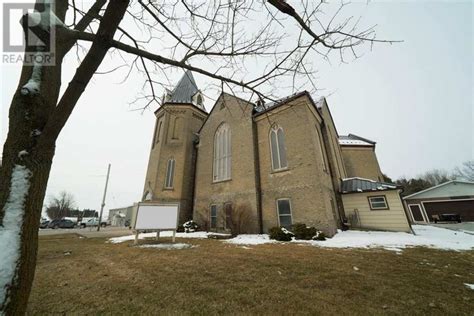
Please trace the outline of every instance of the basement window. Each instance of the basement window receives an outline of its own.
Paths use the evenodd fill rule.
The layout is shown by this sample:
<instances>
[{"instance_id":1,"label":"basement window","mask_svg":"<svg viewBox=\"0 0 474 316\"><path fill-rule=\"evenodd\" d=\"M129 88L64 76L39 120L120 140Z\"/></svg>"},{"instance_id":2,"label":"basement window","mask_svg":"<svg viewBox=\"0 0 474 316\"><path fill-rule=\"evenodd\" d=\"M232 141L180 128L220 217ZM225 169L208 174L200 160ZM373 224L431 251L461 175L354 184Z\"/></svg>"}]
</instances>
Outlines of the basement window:
<instances>
[{"instance_id":1,"label":"basement window","mask_svg":"<svg viewBox=\"0 0 474 316\"><path fill-rule=\"evenodd\" d=\"M373 197L368 197L368 199L371 211L372 210L385 210L389 209L385 196L371 196Z\"/></svg>"},{"instance_id":2,"label":"basement window","mask_svg":"<svg viewBox=\"0 0 474 316\"><path fill-rule=\"evenodd\" d=\"M280 199L278 200L277 201L277 210L278 214L279 224L280 227L284 227L288 229L291 228L292 224L291 205L290 200L288 199Z\"/></svg>"},{"instance_id":3,"label":"basement window","mask_svg":"<svg viewBox=\"0 0 474 316\"><path fill-rule=\"evenodd\" d=\"M211 205L210 208L210 227L211 229L215 229L217 226L217 205Z\"/></svg>"}]
</instances>

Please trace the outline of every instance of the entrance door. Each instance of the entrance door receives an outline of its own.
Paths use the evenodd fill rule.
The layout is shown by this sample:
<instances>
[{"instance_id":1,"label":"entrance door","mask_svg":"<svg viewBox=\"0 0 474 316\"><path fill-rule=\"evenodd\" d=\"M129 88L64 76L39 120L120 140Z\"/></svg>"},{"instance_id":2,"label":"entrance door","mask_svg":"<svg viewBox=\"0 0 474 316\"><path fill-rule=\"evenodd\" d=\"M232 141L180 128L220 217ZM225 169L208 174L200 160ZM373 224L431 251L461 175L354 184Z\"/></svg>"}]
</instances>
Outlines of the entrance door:
<instances>
[{"instance_id":1,"label":"entrance door","mask_svg":"<svg viewBox=\"0 0 474 316\"><path fill-rule=\"evenodd\" d=\"M425 220L422 213L421 206L418 204L410 204L412 205L408 205L413 219L416 222L424 222Z\"/></svg>"}]
</instances>

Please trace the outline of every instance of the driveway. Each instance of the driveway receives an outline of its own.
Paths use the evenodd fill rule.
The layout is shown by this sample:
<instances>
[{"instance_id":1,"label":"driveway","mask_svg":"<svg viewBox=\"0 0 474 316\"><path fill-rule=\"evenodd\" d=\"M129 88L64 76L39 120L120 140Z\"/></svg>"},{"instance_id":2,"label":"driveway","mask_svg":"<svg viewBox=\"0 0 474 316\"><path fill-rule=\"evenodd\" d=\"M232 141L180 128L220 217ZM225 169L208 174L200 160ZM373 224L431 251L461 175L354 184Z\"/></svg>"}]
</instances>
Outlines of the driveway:
<instances>
[{"instance_id":1,"label":"driveway","mask_svg":"<svg viewBox=\"0 0 474 316\"><path fill-rule=\"evenodd\" d=\"M117 237L132 234L131 230L125 227L111 227L101 228L99 232L97 231L97 227L93 227L89 228L85 228L63 229L39 229L39 236L57 235L70 234L78 234L88 238L101 237Z\"/></svg>"},{"instance_id":2,"label":"driveway","mask_svg":"<svg viewBox=\"0 0 474 316\"><path fill-rule=\"evenodd\" d=\"M474 222L463 222L461 223L445 223L431 224L432 226L444 228L453 230L462 231L474 235Z\"/></svg>"}]
</instances>

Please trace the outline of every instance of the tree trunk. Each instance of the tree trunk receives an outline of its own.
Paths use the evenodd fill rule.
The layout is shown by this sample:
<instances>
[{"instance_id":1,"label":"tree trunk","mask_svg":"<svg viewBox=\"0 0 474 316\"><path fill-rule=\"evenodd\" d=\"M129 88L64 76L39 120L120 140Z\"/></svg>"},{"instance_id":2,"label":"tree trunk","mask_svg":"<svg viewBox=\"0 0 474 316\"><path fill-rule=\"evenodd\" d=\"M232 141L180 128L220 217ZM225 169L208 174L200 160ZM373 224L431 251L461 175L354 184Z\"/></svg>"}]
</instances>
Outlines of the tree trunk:
<instances>
[{"instance_id":1,"label":"tree trunk","mask_svg":"<svg viewBox=\"0 0 474 316\"><path fill-rule=\"evenodd\" d=\"M20 315L25 313L35 271L38 242L39 223L57 138L82 93L108 51L110 43L129 4L129 0L114 0L109 3L101 21L97 33L97 37L59 102L58 101L61 84L61 66L63 57L72 46L69 38L61 38L61 32L56 33L56 66L42 66L40 90L38 94L21 94L21 88L31 78L32 66L23 66L19 85L11 103L9 114L9 131L4 147L2 163L0 167L0 238L7 235L16 237L13 244L0 243L0 251L13 249L12 256L0 256L0 314ZM18 169L23 171L26 191L19 197L15 192L15 176ZM67 0L56 2L56 14L63 22L67 7ZM9 215L12 213L12 205L21 210L20 215L12 225ZM11 273L8 272L8 266L12 267Z\"/></svg>"},{"instance_id":2,"label":"tree trunk","mask_svg":"<svg viewBox=\"0 0 474 316\"><path fill-rule=\"evenodd\" d=\"M9 315L23 314L25 311L35 270L37 246L37 235L43 202L55 148L55 140L50 140L49 146L37 147L37 139L41 137L40 132L46 121L45 119L49 108L48 104L55 104L54 95L59 94L60 82L60 69L51 69L57 67L53 67L44 73L49 73L48 89L44 89L45 94L31 97L22 95L18 89L11 103L9 117L9 130L3 153L2 165L0 169L0 222L5 230L10 228L3 224L7 209L5 205L19 198L12 194L12 174L16 166L24 166L29 172L29 185L23 205L23 213L20 230L19 243L20 258L17 263L12 281L6 283L2 282L5 301L0 302L0 310ZM31 72L31 67L24 67L23 73ZM23 75L20 83L25 83L29 78ZM51 95L47 96L47 90L56 92ZM8 245L12 247L16 245Z\"/></svg>"}]
</instances>

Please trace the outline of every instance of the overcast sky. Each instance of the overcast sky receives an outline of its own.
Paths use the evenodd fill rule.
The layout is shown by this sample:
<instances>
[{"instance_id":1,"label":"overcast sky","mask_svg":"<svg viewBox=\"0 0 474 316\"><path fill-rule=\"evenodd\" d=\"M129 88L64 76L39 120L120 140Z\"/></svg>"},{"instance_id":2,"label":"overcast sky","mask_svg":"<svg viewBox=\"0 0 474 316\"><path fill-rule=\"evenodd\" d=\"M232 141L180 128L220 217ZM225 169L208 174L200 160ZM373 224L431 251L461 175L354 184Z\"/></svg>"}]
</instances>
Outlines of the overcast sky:
<instances>
[{"instance_id":1,"label":"overcast sky","mask_svg":"<svg viewBox=\"0 0 474 316\"><path fill-rule=\"evenodd\" d=\"M433 168L450 169L474 157L473 103L473 6L471 2L429 2L416 1L412 2L371 2L369 6L361 3L353 6L354 14L362 13L367 24L377 24L378 38L404 40L401 44L379 45L359 59L347 64L339 64L337 60L330 65L321 61L318 86L326 89L320 94L329 94L328 100L339 134L353 133L376 141L378 158L383 172L395 179L403 176L411 177ZM142 87L142 78L134 75L123 85L115 75L96 75L84 94L59 138L47 190L47 196L66 190L74 195L79 208L100 209L107 164L112 164L106 209L130 205L141 197L154 125L153 109L142 112L132 111L129 102L133 101ZM1 121L2 145L8 131L7 118L10 101L18 82L20 66L2 64L1 85L2 116ZM203 76L195 75L199 87L204 87L209 81ZM66 74L72 75L74 69L70 58L65 64ZM209 111L214 103L208 99L205 105ZM174 81L178 80L183 72L175 72Z\"/></svg>"}]
</instances>

